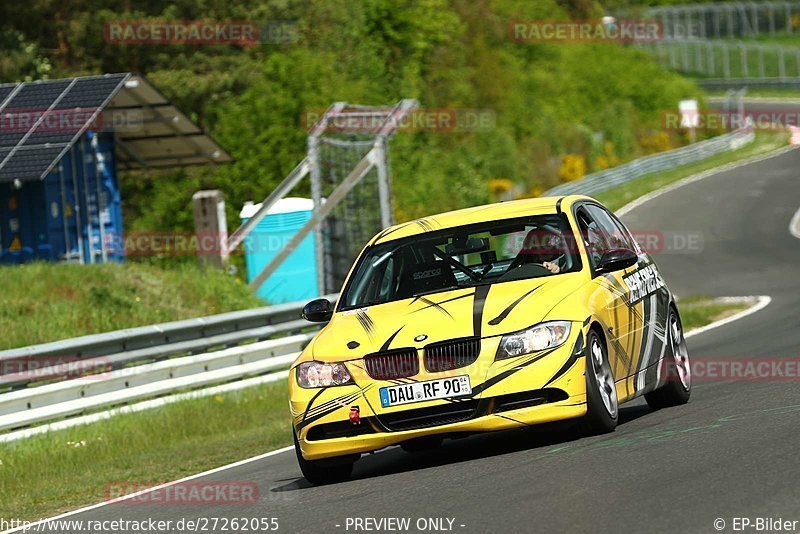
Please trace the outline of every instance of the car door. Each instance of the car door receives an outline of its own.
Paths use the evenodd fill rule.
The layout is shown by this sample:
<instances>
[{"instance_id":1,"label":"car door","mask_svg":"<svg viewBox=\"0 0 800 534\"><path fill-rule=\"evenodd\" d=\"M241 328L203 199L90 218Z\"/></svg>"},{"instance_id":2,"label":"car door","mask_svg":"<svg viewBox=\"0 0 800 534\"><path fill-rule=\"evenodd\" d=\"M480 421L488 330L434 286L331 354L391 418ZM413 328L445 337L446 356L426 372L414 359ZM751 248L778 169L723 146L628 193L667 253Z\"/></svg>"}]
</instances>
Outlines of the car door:
<instances>
[{"instance_id":1,"label":"car door","mask_svg":"<svg viewBox=\"0 0 800 534\"><path fill-rule=\"evenodd\" d=\"M634 314L633 319L632 332L636 340L633 360L636 364L636 372L630 376L630 385L637 396L653 388L658 383L659 360L664 357L666 345L666 331L671 295L652 257L641 249L622 222L603 207L596 206L607 214L631 249L637 252L639 262L622 276L622 280L628 292L628 303Z\"/></svg>"},{"instance_id":2,"label":"car door","mask_svg":"<svg viewBox=\"0 0 800 534\"><path fill-rule=\"evenodd\" d=\"M625 282L625 277L636 269L635 265L627 269L598 275L595 270L603 254L610 249L619 248L637 249L626 231L622 232L608 212L600 206L592 203L584 203L576 210L576 217L592 271L594 289L591 298L590 306L605 324L610 362L618 385L618 393L621 400L629 398L636 392L629 377L636 373L640 343L638 329L641 321L637 307L629 302L629 292Z\"/></svg>"},{"instance_id":3,"label":"car door","mask_svg":"<svg viewBox=\"0 0 800 534\"><path fill-rule=\"evenodd\" d=\"M636 265L623 271L613 273L615 280L621 284L621 289L627 293L626 305L630 313L627 339L624 345L627 352L628 369L626 373L617 377L627 376L625 388L630 395L640 395L658 382L658 361L663 357L666 344L666 327L670 298L669 293L659 272L651 257L640 248L627 229L618 219L605 208L596 204L589 204L586 209L610 237L612 247L624 247L637 252L638 260ZM623 372L621 364L619 372Z\"/></svg>"}]
</instances>

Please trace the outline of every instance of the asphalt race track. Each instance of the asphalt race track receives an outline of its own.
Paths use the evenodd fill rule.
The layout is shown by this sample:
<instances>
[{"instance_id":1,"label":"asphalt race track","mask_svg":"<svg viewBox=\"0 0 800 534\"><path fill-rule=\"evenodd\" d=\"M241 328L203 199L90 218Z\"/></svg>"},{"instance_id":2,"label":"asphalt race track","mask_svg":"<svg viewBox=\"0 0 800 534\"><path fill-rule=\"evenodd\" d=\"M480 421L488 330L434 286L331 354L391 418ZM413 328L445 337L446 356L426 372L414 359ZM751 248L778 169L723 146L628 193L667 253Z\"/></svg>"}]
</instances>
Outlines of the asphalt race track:
<instances>
[{"instance_id":1,"label":"asphalt race track","mask_svg":"<svg viewBox=\"0 0 800 534\"><path fill-rule=\"evenodd\" d=\"M716 532L715 519L725 520L724 532L731 532L734 517L800 519L800 383L796 380L710 380L697 377L688 406L652 412L641 399L621 409L621 424L612 435L578 439L570 432L511 431L448 441L438 451L411 455L396 447L362 458L356 465L353 481L326 487L310 487L302 478L291 451L206 476L203 481L254 481L260 486L260 504L208 506L118 503L73 515L69 519L130 520L232 517L278 518L280 532L355 532L355 527L346 528L348 518L411 518L411 532L416 532L419 518L450 518L455 532ZM668 285L680 295L770 295L773 302L759 313L688 339L690 354L696 361L731 358L800 358L800 241L789 233L789 222L800 206L800 151L796 150L691 183L647 202L624 217L631 228L641 232L660 231L666 235L700 235L703 250L663 251L655 256Z\"/></svg>"}]
</instances>

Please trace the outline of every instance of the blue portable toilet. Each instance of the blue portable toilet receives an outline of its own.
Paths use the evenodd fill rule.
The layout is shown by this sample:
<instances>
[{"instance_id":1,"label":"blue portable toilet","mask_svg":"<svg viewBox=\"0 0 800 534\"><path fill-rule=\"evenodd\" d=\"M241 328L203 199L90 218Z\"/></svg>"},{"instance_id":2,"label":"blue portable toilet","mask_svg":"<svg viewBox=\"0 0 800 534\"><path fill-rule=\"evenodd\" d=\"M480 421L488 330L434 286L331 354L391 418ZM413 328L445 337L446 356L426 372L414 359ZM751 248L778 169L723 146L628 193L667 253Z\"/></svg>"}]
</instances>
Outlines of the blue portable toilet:
<instances>
[{"instance_id":1,"label":"blue portable toilet","mask_svg":"<svg viewBox=\"0 0 800 534\"><path fill-rule=\"evenodd\" d=\"M313 200L304 198L288 197L278 201L244 240L244 246L248 282L256 277L271 260L281 251L283 247L313 215ZM317 271L314 235L312 231L262 285L256 293L259 297L270 303L282 303L310 299L318 296ZM247 202L239 214L243 223L251 217L260 209L261 205Z\"/></svg>"}]
</instances>

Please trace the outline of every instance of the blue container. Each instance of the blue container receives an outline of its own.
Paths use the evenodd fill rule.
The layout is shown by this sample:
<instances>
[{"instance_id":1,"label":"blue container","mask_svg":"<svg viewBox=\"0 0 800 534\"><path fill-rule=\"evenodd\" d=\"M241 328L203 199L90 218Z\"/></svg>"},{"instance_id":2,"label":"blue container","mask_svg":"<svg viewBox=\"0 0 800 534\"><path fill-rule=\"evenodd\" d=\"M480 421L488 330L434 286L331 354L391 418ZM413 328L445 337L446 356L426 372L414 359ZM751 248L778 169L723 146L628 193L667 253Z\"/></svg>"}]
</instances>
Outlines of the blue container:
<instances>
[{"instance_id":1,"label":"blue container","mask_svg":"<svg viewBox=\"0 0 800 534\"><path fill-rule=\"evenodd\" d=\"M24 182L18 187L8 183L0 184L0 263L22 264L33 260L96 263L107 261L123 261L124 253L120 246L122 231L121 201L116 171L113 133L96 134L89 132L74 145L42 181Z\"/></svg>"},{"instance_id":2,"label":"blue container","mask_svg":"<svg viewBox=\"0 0 800 534\"><path fill-rule=\"evenodd\" d=\"M256 277L263 269L280 251L283 247L313 215L313 200L289 197L279 200L244 240L244 247L248 281ZM311 299L318 296L317 272L314 237L313 231L264 283L256 294L269 303L280 303ZM242 222L248 220L261 206L250 203L245 205L240 214Z\"/></svg>"}]
</instances>

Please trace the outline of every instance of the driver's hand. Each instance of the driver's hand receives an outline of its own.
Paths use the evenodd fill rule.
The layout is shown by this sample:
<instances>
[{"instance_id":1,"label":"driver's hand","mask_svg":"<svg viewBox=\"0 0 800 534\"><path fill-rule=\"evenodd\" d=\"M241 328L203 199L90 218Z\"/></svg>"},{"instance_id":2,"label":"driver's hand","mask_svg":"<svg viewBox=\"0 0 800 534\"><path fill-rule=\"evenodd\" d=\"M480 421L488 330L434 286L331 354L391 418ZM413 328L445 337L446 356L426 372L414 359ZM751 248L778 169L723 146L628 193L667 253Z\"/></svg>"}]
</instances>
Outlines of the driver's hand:
<instances>
[{"instance_id":1,"label":"driver's hand","mask_svg":"<svg viewBox=\"0 0 800 534\"><path fill-rule=\"evenodd\" d=\"M550 271L551 273L556 274L560 272L560 268L556 263L550 262L543 262L543 267L544 267Z\"/></svg>"}]
</instances>

